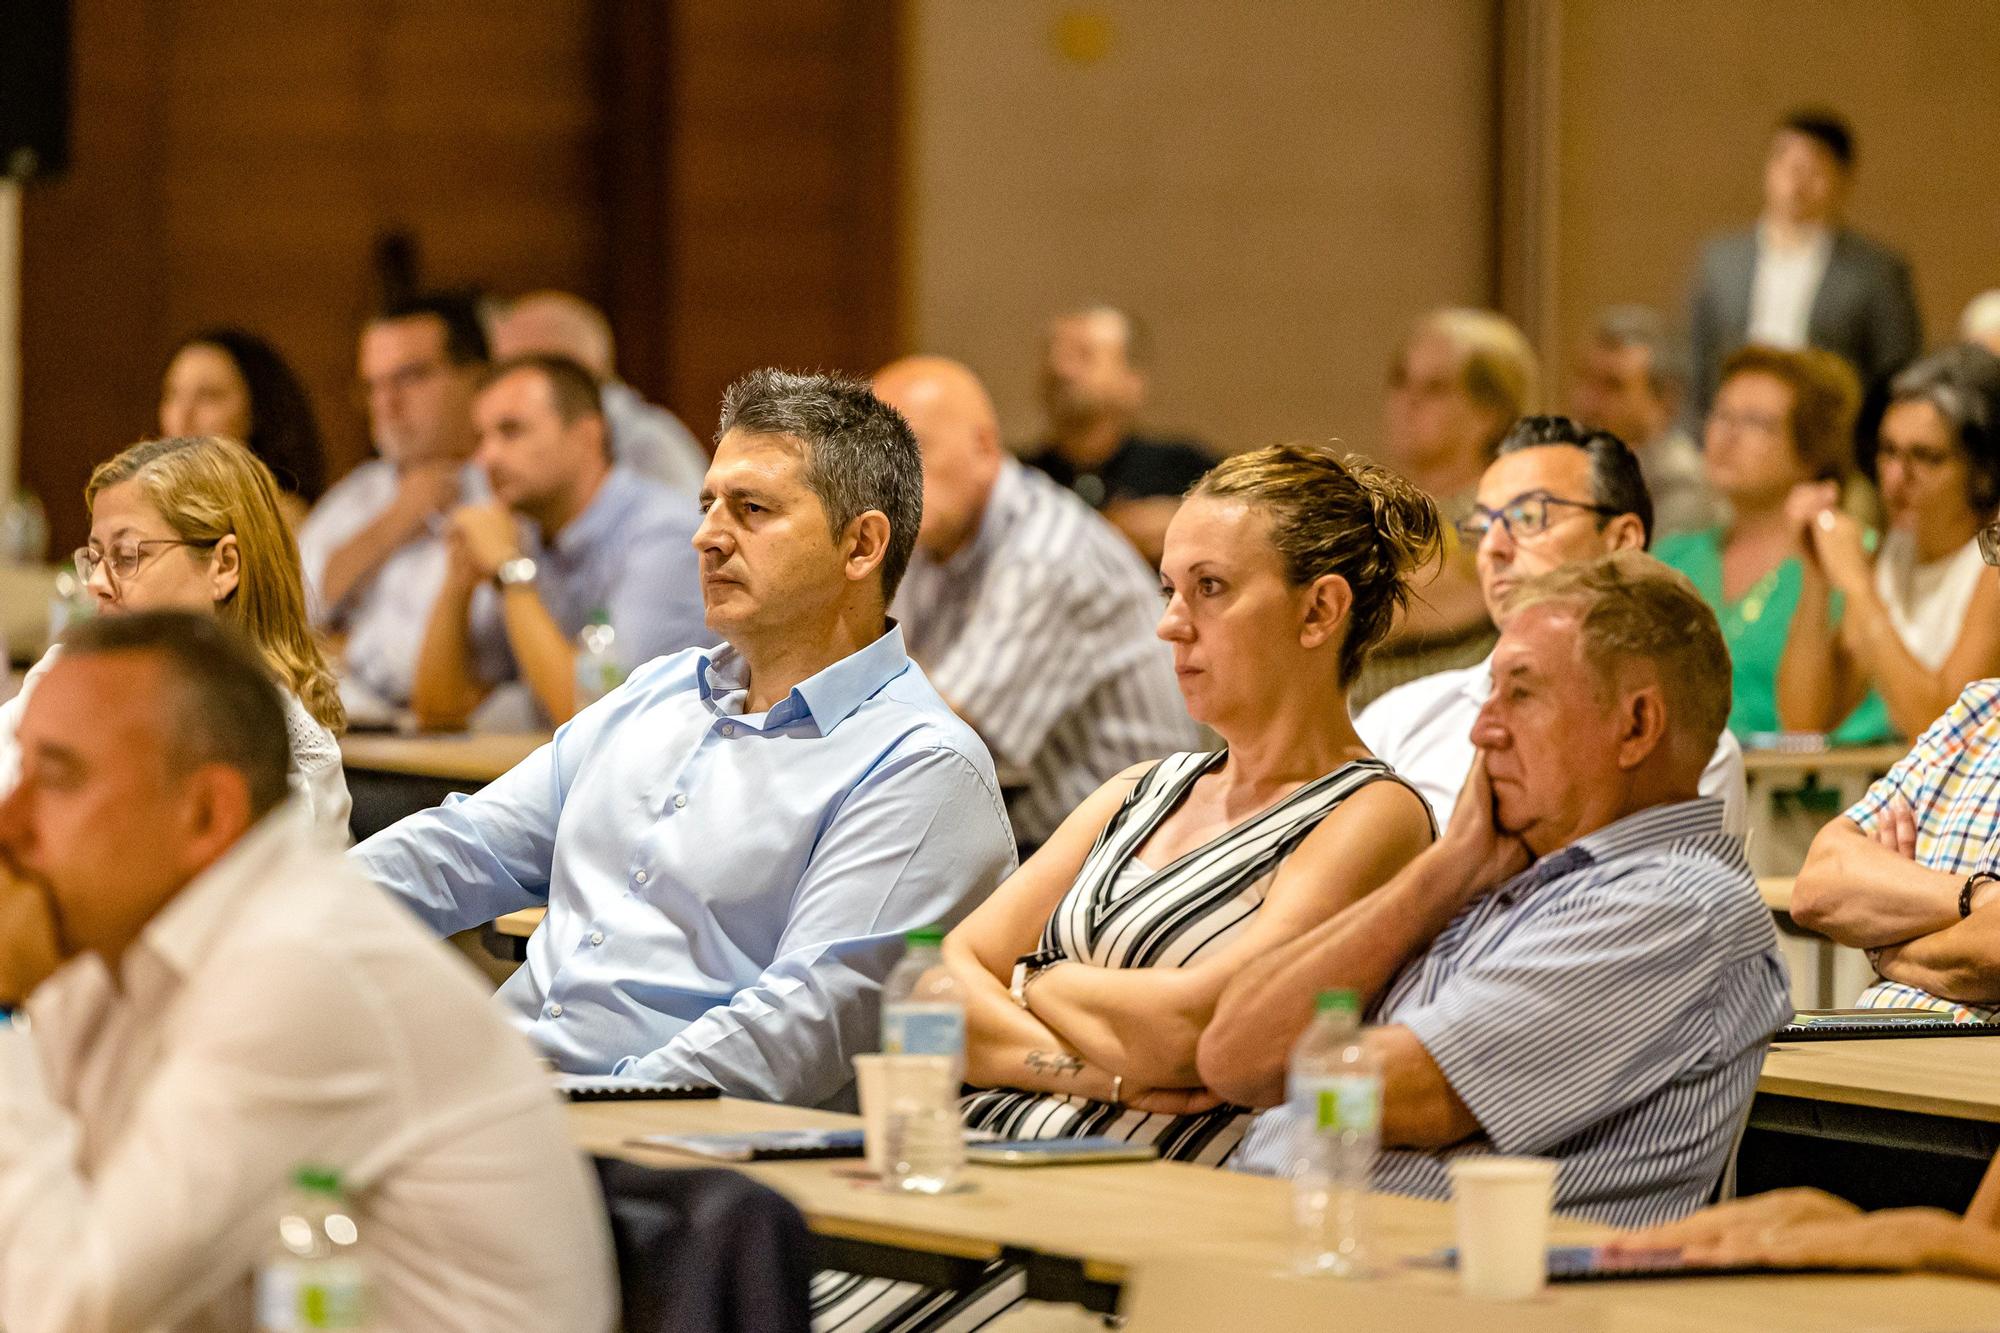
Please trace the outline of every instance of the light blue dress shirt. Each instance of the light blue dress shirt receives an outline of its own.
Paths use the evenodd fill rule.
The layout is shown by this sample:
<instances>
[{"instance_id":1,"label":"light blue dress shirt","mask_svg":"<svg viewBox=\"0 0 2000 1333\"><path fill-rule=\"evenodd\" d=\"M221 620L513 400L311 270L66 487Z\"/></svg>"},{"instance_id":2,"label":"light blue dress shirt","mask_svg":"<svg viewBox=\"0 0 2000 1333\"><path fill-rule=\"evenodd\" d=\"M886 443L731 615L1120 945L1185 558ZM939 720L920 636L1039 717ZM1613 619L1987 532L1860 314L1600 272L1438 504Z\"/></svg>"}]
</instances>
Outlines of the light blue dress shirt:
<instances>
[{"instance_id":1,"label":"light blue dress shirt","mask_svg":"<svg viewBox=\"0 0 2000 1333\"><path fill-rule=\"evenodd\" d=\"M546 901L550 913L530 941L526 963L499 991L530 1037L565 1071L712 1083L731 1095L815 1105L838 1101L851 1081L851 1055L877 1048L880 985L900 954L904 930L959 920L1013 868L1013 843L988 753L908 658L897 626L878 640L803 682L765 714L744 714L746 666L732 648L694 649L654 661L559 730L552 741L485 789L408 818L354 849L367 871L442 934Z\"/></svg>"}]
</instances>

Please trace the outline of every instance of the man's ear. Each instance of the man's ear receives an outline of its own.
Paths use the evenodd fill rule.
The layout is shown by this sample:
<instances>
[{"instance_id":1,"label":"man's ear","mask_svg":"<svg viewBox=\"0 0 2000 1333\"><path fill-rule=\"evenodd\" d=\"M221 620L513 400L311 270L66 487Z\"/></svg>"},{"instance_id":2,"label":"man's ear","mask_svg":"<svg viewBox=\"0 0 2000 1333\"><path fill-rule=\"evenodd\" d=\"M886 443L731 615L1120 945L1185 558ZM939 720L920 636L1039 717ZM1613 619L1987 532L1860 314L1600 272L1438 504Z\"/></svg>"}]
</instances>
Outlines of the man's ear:
<instances>
[{"instance_id":1,"label":"man's ear","mask_svg":"<svg viewBox=\"0 0 2000 1333\"><path fill-rule=\"evenodd\" d=\"M885 558L891 534L890 522L885 514L878 510L867 510L849 522L843 537L844 572L848 580L858 582L868 577L879 568Z\"/></svg>"},{"instance_id":2,"label":"man's ear","mask_svg":"<svg viewBox=\"0 0 2000 1333\"><path fill-rule=\"evenodd\" d=\"M198 765L178 780L184 793L184 871L191 877L221 857L256 821L248 780L241 771L225 763L211 762Z\"/></svg>"},{"instance_id":3,"label":"man's ear","mask_svg":"<svg viewBox=\"0 0 2000 1333\"><path fill-rule=\"evenodd\" d=\"M1627 513L1617 515L1609 519L1602 530L1605 554L1623 550L1644 550L1646 542L1646 531L1638 515Z\"/></svg>"},{"instance_id":4,"label":"man's ear","mask_svg":"<svg viewBox=\"0 0 2000 1333\"><path fill-rule=\"evenodd\" d=\"M1621 733L1618 744L1618 762L1621 769L1629 771L1637 767L1668 742L1668 720L1663 691L1657 681L1643 685L1624 697Z\"/></svg>"},{"instance_id":5,"label":"man's ear","mask_svg":"<svg viewBox=\"0 0 2000 1333\"><path fill-rule=\"evenodd\" d=\"M1353 605L1352 588L1343 576L1336 574L1325 574L1314 580L1307 590L1300 629L1300 642L1303 647L1311 649L1341 637L1345 632Z\"/></svg>"}]
</instances>

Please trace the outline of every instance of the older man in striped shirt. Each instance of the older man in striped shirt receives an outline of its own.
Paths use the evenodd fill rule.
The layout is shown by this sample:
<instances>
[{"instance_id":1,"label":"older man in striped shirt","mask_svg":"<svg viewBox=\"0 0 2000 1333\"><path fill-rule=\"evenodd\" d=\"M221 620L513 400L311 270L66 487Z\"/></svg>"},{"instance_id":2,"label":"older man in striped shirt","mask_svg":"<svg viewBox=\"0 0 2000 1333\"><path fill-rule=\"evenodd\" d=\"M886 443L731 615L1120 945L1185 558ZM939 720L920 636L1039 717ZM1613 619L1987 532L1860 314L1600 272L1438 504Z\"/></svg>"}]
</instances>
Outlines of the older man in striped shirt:
<instances>
[{"instance_id":1,"label":"older man in striped shirt","mask_svg":"<svg viewBox=\"0 0 2000 1333\"><path fill-rule=\"evenodd\" d=\"M1201 1074L1220 1096L1265 1107L1285 1096L1286 1051L1324 987L1358 990L1374 1022L1367 1035L1386 1071L1376 1187L1424 1197L1446 1197L1451 1157L1496 1152L1558 1159L1557 1208L1630 1226L1681 1216L1702 1204L1722 1171L1750 1099L1768 1038L1791 1014L1774 930L1718 798L1699 796L1698 785L1730 706L1729 660L1715 618L1684 578L1629 550L1560 569L1523 584L1508 601L1491 693L1473 729L1480 752L1445 834L1394 880L1312 932L1244 969L1225 993L1198 1051ZM1237 1163L1247 1169L1284 1170L1293 1152L1300 1108L1286 1107L1253 1127Z\"/></svg>"},{"instance_id":2,"label":"older man in striped shirt","mask_svg":"<svg viewBox=\"0 0 2000 1333\"><path fill-rule=\"evenodd\" d=\"M1098 786L1131 764L1200 745L1174 677L1170 653L1154 633L1161 609L1156 580L1117 531L1065 489L1014 460L1001 445L997 415L985 388L965 366L941 357L909 357L891 364L875 376L874 392L907 418L924 453L924 519L895 609L911 652L949 703L983 737L1000 766L1026 775L1008 801L1015 834L1025 849L1037 846Z\"/></svg>"}]
</instances>

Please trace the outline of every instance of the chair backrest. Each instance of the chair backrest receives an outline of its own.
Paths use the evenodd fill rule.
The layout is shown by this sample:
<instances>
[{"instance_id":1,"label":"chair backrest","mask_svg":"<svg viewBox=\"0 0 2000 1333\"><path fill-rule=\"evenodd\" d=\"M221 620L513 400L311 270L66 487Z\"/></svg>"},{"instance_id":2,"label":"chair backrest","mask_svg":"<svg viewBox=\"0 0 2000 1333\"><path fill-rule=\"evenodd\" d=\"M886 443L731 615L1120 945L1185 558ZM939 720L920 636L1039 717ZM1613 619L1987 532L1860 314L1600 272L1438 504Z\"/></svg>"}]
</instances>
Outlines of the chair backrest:
<instances>
[{"instance_id":1,"label":"chair backrest","mask_svg":"<svg viewBox=\"0 0 2000 1333\"><path fill-rule=\"evenodd\" d=\"M801 1213L778 1193L736 1172L719 1168L660 1169L600 1156L595 1162L614 1238L626 1333L810 1333L811 1240Z\"/></svg>"}]
</instances>

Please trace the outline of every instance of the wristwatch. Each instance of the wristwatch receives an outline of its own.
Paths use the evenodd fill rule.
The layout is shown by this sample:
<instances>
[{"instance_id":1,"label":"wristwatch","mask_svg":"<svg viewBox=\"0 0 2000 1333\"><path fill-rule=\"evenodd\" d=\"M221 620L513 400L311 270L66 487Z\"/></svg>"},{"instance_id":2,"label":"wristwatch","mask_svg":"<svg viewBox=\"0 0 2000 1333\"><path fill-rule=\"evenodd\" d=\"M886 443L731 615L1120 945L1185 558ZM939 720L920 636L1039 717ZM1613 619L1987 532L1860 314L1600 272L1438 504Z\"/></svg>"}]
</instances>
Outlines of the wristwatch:
<instances>
[{"instance_id":1,"label":"wristwatch","mask_svg":"<svg viewBox=\"0 0 2000 1333\"><path fill-rule=\"evenodd\" d=\"M1028 985L1042 973L1067 959L1059 950L1043 950L1020 956L1015 963L1011 977L1010 993L1016 1004L1024 1010L1028 1008L1027 995Z\"/></svg>"},{"instance_id":2,"label":"wristwatch","mask_svg":"<svg viewBox=\"0 0 2000 1333\"><path fill-rule=\"evenodd\" d=\"M2000 883L2000 875L1985 871L1977 871L1967 877L1960 892L1958 905L1961 918L1969 917L1972 910L1973 899L1978 889L1988 884Z\"/></svg>"},{"instance_id":3,"label":"wristwatch","mask_svg":"<svg viewBox=\"0 0 2000 1333\"><path fill-rule=\"evenodd\" d=\"M503 589L515 586L534 583L538 572L536 562L528 556L517 556L500 563L494 577L495 583Z\"/></svg>"}]
</instances>

